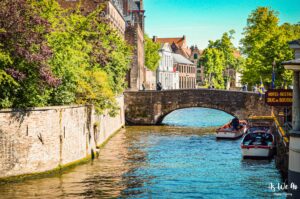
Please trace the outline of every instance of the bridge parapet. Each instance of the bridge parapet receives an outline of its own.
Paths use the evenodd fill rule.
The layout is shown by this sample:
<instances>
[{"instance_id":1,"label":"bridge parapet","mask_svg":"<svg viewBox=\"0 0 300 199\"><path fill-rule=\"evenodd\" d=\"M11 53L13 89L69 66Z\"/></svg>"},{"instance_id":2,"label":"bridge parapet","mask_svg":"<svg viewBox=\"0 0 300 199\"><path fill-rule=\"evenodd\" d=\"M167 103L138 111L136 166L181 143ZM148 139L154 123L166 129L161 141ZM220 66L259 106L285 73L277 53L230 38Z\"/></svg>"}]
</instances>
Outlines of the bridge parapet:
<instances>
[{"instance_id":1,"label":"bridge parapet","mask_svg":"<svg viewBox=\"0 0 300 199\"><path fill-rule=\"evenodd\" d=\"M153 125L161 123L165 116L175 110L184 108L199 107L217 109L228 113L229 114L236 116L241 119L245 119L251 115L263 116L266 115L271 115L271 108L265 105L264 100L260 100L258 94L250 92L219 90L199 89L188 89L184 90L175 90L153 91L128 91L124 93L125 99L125 114L126 120L129 124L142 125Z\"/></svg>"}]
</instances>

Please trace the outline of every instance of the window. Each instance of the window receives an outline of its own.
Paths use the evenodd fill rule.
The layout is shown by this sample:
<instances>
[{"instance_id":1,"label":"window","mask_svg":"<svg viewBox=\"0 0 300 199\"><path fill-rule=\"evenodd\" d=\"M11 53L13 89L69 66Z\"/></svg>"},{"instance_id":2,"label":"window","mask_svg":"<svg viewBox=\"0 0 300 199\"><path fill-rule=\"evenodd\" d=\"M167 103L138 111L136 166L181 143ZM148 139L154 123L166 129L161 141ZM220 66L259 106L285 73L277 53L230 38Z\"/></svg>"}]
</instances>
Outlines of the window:
<instances>
[{"instance_id":1,"label":"window","mask_svg":"<svg viewBox=\"0 0 300 199\"><path fill-rule=\"evenodd\" d=\"M195 53L194 55L194 59L198 59L198 54Z\"/></svg>"}]
</instances>

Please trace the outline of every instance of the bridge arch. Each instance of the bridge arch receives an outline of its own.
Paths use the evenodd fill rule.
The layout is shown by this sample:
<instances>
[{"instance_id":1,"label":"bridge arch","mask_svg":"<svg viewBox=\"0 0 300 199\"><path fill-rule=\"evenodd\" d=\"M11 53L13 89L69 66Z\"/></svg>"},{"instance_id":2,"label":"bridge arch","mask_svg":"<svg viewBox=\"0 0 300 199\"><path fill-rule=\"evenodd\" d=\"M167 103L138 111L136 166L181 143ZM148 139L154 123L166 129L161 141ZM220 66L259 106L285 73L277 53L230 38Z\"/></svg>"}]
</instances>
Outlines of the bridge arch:
<instances>
[{"instance_id":1,"label":"bridge arch","mask_svg":"<svg viewBox=\"0 0 300 199\"><path fill-rule=\"evenodd\" d=\"M138 125L152 125L159 124L165 116L175 110L185 108L199 107L217 109L238 117L245 120L250 115L271 115L271 109L265 105L264 101L259 99L258 94L250 92L231 91L202 89L188 89L186 90L176 90L154 91L138 91L140 92L129 91L124 93L125 99L125 116L127 123Z\"/></svg>"},{"instance_id":2,"label":"bridge arch","mask_svg":"<svg viewBox=\"0 0 300 199\"><path fill-rule=\"evenodd\" d=\"M165 113L165 114L160 116L158 119L156 124L158 124L158 125L162 123L165 118L169 115L178 110L186 109L195 108L206 108L220 111L224 112L234 117L236 116L239 117L236 115L234 115L234 113L227 112L218 108L204 107L195 106L193 107L184 107L176 109L173 110L168 112L169 113Z\"/></svg>"}]
</instances>

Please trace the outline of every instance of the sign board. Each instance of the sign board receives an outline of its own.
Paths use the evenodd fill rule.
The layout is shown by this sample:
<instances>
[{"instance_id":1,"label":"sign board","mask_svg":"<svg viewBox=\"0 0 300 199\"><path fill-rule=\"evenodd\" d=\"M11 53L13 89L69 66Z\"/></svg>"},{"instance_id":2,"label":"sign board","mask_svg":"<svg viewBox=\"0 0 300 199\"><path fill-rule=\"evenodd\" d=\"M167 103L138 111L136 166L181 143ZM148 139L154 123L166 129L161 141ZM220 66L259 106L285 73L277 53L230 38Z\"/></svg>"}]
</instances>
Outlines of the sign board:
<instances>
[{"instance_id":1,"label":"sign board","mask_svg":"<svg viewBox=\"0 0 300 199\"><path fill-rule=\"evenodd\" d=\"M291 89L269 89L265 94L265 102L270 106L292 106L293 100L293 90Z\"/></svg>"}]
</instances>

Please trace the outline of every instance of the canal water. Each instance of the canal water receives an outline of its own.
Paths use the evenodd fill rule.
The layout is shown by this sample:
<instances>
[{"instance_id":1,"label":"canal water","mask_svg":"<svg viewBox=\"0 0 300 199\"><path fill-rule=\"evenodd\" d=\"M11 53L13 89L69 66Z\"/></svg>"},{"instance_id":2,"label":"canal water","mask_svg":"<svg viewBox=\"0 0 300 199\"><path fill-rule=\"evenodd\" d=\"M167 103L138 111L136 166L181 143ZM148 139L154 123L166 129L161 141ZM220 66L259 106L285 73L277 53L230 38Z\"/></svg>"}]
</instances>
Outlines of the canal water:
<instances>
[{"instance_id":1,"label":"canal water","mask_svg":"<svg viewBox=\"0 0 300 199\"><path fill-rule=\"evenodd\" d=\"M274 161L262 160L242 160L240 146L240 140L230 141L216 141L212 127L221 125L229 121L232 117L226 113L210 109L191 108L179 110L172 113L164 119L164 126L131 127L127 127L114 136L101 150L98 158L91 162L74 168L59 175L40 179L28 180L23 182L0 185L0 198L83 198L168 198L173 199L180 198L210 198L214 199L221 198L252 198L285 198L284 194L278 190L273 191L269 188L271 183L276 187L278 183L282 184L279 172L275 168Z\"/></svg>"}]
</instances>

